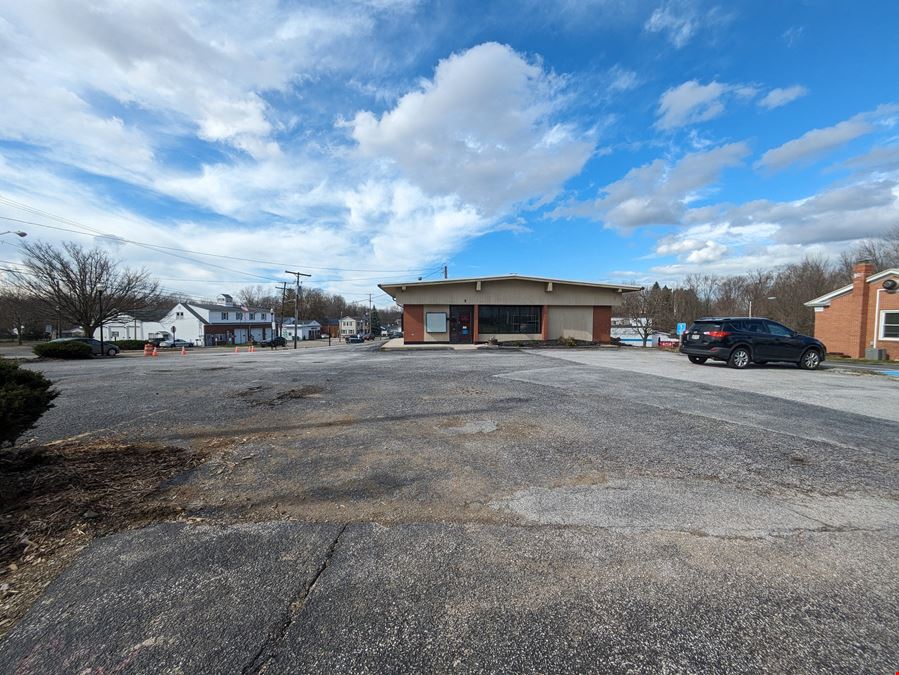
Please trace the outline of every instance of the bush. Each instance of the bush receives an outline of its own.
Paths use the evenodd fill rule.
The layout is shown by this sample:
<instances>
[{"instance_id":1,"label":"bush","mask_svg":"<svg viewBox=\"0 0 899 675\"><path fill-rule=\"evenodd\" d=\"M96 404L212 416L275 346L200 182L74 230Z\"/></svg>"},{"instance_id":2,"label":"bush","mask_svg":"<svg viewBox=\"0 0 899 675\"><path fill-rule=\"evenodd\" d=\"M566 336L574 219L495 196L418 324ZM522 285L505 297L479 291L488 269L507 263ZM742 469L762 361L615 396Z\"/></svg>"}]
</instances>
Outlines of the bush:
<instances>
[{"instance_id":1,"label":"bush","mask_svg":"<svg viewBox=\"0 0 899 675\"><path fill-rule=\"evenodd\" d=\"M40 373L19 368L18 364L0 358L0 446L12 445L22 433L33 427L36 422L52 405L52 401L59 393L50 389L53 384Z\"/></svg>"},{"instance_id":2,"label":"bush","mask_svg":"<svg viewBox=\"0 0 899 675\"><path fill-rule=\"evenodd\" d=\"M129 339L125 340L117 340L113 342L119 349L123 351L128 350L143 350L146 342L142 340L136 340Z\"/></svg>"},{"instance_id":3,"label":"bush","mask_svg":"<svg viewBox=\"0 0 899 675\"><path fill-rule=\"evenodd\" d=\"M90 346L82 342L72 341L66 341L64 342L48 342L39 344L34 346L33 350L35 354L42 357L64 359L84 359L91 358L92 354L92 350Z\"/></svg>"}]
</instances>

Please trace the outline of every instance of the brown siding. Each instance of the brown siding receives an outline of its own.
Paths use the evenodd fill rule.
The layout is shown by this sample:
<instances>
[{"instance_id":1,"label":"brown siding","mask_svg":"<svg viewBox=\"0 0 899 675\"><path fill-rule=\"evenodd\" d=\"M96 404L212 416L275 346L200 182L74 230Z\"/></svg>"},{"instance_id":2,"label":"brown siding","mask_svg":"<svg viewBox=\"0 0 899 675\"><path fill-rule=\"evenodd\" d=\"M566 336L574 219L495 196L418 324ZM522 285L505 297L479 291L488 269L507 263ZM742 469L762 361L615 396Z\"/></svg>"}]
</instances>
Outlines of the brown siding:
<instances>
[{"instance_id":1,"label":"brown siding","mask_svg":"<svg viewBox=\"0 0 899 675\"><path fill-rule=\"evenodd\" d=\"M423 327L424 319L424 309L423 305L404 305L403 325L404 329L404 343L410 343L423 342L424 338L424 331Z\"/></svg>"},{"instance_id":2,"label":"brown siding","mask_svg":"<svg viewBox=\"0 0 899 675\"><path fill-rule=\"evenodd\" d=\"M479 342L479 305L475 304L473 307L472 328L472 342L476 344Z\"/></svg>"},{"instance_id":3,"label":"brown siding","mask_svg":"<svg viewBox=\"0 0 899 675\"><path fill-rule=\"evenodd\" d=\"M610 306L594 306L593 311L593 342L609 343L611 340L611 316L612 314Z\"/></svg>"},{"instance_id":4,"label":"brown siding","mask_svg":"<svg viewBox=\"0 0 899 675\"><path fill-rule=\"evenodd\" d=\"M549 305L543 305L542 310L541 318L542 334L542 340L545 341L547 340L549 321Z\"/></svg>"}]
</instances>

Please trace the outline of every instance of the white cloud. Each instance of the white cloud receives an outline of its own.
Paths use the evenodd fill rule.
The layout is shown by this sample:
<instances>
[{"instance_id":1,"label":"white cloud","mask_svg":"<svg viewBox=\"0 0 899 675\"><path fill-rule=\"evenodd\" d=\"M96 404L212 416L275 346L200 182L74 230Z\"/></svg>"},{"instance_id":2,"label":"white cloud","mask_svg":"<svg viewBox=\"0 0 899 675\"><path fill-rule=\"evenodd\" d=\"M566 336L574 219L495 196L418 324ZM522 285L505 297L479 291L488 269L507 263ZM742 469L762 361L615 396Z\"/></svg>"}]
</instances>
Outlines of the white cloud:
<instances>
[{"instance_id":1,"label":"white cloud","mask_svg":"<svg viewBox=\"0 0 899 675\"><path fill-rule=\"evenodd\" d=\"M587 215L601 220L607 227L630 228L649 225L679 224L687 212L690 203L699 199L718 178L724 169L742 164L744 158L749 152L748 146L742 142L722 146L709 151L692 153L673 164L658 160L630 170L624 177L602 188L600 198L592 203L560 208L553 212L553 216Z\"/></svg>"},{"instance_id":2,"label":"white cloud","mask_svg":"<svg viewBox=\"0 0 899 675\"><path fill-rule=\"evenodd\" d=\"M665 2L654 10L644 26L645 31L656 33L663 33L674 47L678 49L682 48L693 38L699 27L699 21L692 7L687 3Z\"/></svg>"},{"instance_id":3,"label":"white cloud","mask_svg":"<svg viewBox=\"0 0 899 675\"><path fill-rule=\"evenodd\" d=\"M570 126L551 121L557 105L559 80L505 45L488 42L439 62L433 80L424 81L420 88L401 97L395 108L378 117L370 112L359 112L349 124L363 156L391 158L407 177L431 193L439 195L455 194L466 201L494 211L513 203L539 199L555 193L568 178L578 173L593 151L593 145Z\"/></svg>"},{"instance_id":4,"label":"white cloud","mask_svg":"<svg viewBox=\"0 0 899 675\"><path fill-rule=\"evenodd\" d=\"M768 169L779 170L797 162L811 160L841 146L854 139L874 131L874 125L865 119L857 116L830 127L812 130L793 140L789 141L778 147L765 152L756 166Z\"/></svg>"},{"instance_id":5,"label":"white cloud","mask_svg":"<svg viewBox=\"0 0 899 675\"><path fill-rule=\"evenodd\" d=\"M608 85L608 89L613 92L623 92L632 90L639 86L641 81L638 75L634 71L624 68L619 65L615 65L608 73L610 80Z\"/></svg>"},{"instance_id":6,"label":"white cloud","mask_svg":"<svg viewBox=\"0 0 899 675\"><path fill-rule=\"evenodd\" d=\"M775 88L768 92L763 98L759 100L759 105L767 109L774 109L788 104L808 94L808 89L801 85L795 85L785 88Z\"/></svg>"},{"instance_id":7,"label":"white cloud","mask_svg":"<svg viewBox=\"0 0 899 675\"><path fill-rule=\"evenodd\" d=\"M644 30L651 33L657 33L663 35L674 48L679 49L684 47L698 35L700 31L718 28L730 22L732 16L724 12L717 6L704 11L695 0L664 0L652 13L644 24Z\"/></svg>"},{"instance_id":8,"label":"white cloud","mask_svg":"<svg viewBox=\"0 0 899 675\"><path fill-rule=\"evenodd\" d=\"M656 126L661 129L666 130L690 124L694 124L712 119L720 115L725 109L723 97L731 88L727 85L714 81L704 85L700 84L697 80L692 80L667 90L660 96Z\"/></svg>"}]
</instances>

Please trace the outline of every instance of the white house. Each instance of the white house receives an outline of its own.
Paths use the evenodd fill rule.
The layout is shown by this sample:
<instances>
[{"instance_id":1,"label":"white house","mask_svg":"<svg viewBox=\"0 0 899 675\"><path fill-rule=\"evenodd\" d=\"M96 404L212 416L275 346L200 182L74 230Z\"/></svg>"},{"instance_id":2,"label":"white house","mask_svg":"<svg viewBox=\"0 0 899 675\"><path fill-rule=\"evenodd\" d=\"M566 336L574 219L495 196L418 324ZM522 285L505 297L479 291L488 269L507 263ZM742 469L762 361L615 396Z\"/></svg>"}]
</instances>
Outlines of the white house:
<instances>
[{"instance_id":1,"label":"white house","mask_svg":"<svg viewBox=\"0 0 899 675\"><path fill-rule=\"evenodd\" d=\"M318 321L312 320L300 320L297 325L299 330L294 331L294 320L290 318L285 320L282 329L282 336L288 340L293 340L295 332L298 340L315 340L321 338L321 325Z\"/></svg>"},{"instance_id":2,"label":"white house","mask_svg":"<svg viewBox=\"0 0 899 675\"><path fill-rule=\"evenodd\" d=\"M105 340L113 341L118 340L147 340L157 338L168 338L169 334L159 320L165 315L165 311L136 312L129 314L120 314L103 323L103 336ZM100 339L100 330L98 327L92 336L96 339Z\"/></svg>"},{"instance_id":3,"label":"white house","mask_svg":"<svg viewBox=\"0 0 899 675\"><path fill-rule=\"evenodd\" d=\"M274 315L271 309L253 308L235 304L231 295L221 294L216 303L180 302L156 321L142 321L123 316L121 321L116 320L104 323L104 338L109 340L120 339L134 339L171 338L184 340L198 346L209 346L221 344L247 344L251 337L257 342L269 339L275 335ZM99 329L94 336L99 338Z\"/></svg>"},{"instance_id":4,"label":"white house","mask_svg":"<svg viewBox=\"0 0 899 675\"><path fill-rule=\"evenodd\" d=\"M340 333L341 337L347 337L358 334L360 327L360 323L355 318L349 317L344 317L340 319Z\"/></svg>"}]
</instances>

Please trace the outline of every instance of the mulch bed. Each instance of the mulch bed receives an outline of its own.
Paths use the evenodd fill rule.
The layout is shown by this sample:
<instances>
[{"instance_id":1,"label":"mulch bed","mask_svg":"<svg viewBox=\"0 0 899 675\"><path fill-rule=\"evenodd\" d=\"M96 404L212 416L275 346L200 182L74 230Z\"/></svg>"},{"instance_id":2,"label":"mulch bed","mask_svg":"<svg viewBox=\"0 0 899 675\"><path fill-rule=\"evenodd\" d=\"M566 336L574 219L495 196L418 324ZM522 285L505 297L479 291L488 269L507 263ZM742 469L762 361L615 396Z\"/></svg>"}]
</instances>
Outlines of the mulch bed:
<instances>
[{"instance_id":1,"label":"mulch bed","mask_svg":"<svg viewBox=\"0 0 899 675\"><path fill-rule=\"evenodd\" d=\"M70 559L94 538L129 528L182 517L184 505L168 482L205 460L203 453L177 447L104 441L62 442L39 447L0 449L0 638L6 633L64 568Z\"/></svg>"}]
</instances>

